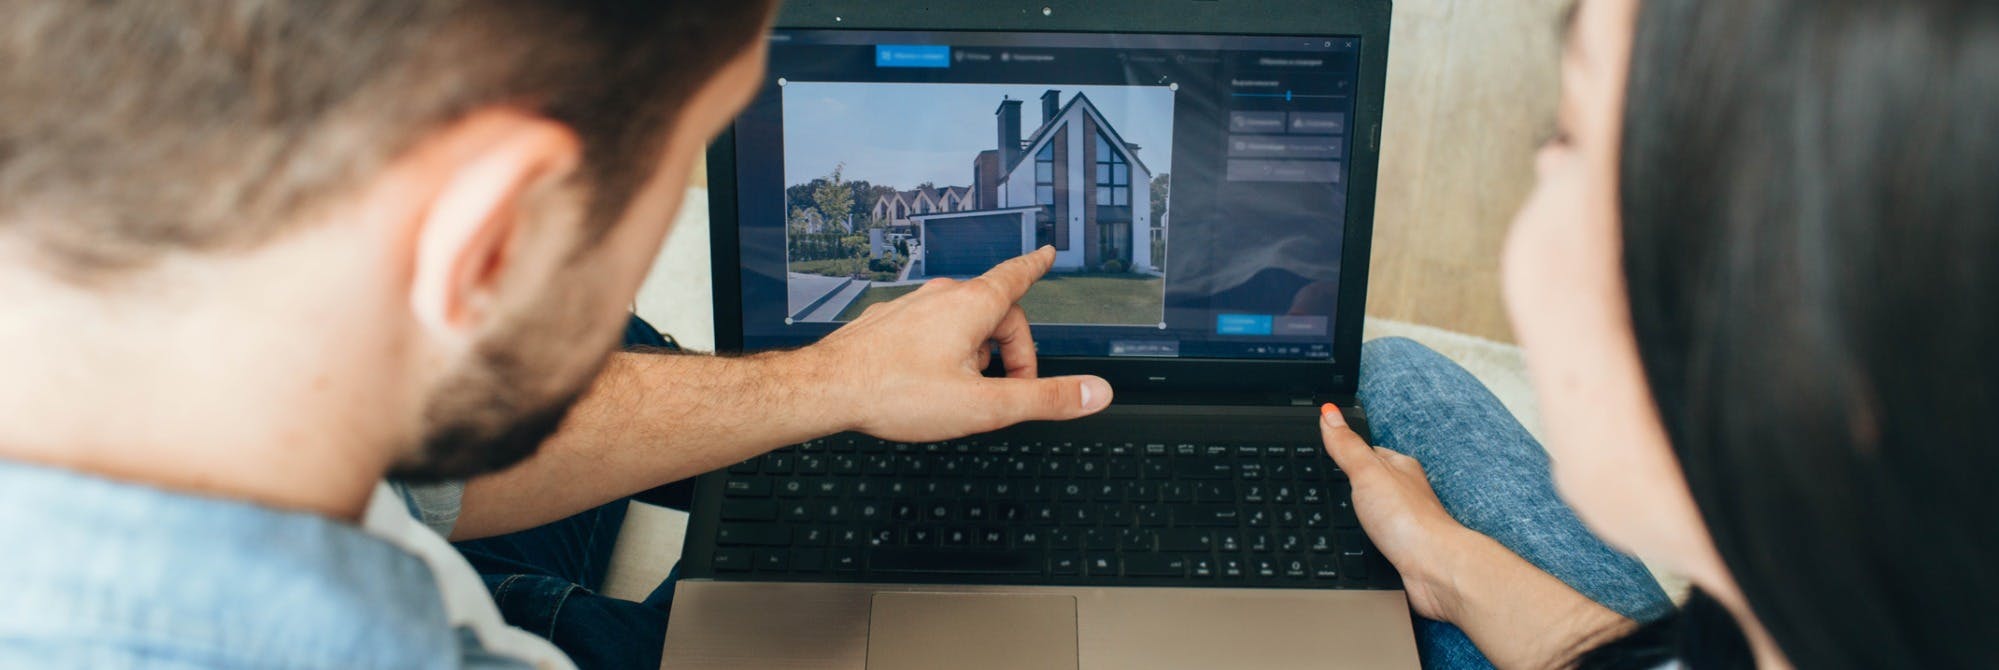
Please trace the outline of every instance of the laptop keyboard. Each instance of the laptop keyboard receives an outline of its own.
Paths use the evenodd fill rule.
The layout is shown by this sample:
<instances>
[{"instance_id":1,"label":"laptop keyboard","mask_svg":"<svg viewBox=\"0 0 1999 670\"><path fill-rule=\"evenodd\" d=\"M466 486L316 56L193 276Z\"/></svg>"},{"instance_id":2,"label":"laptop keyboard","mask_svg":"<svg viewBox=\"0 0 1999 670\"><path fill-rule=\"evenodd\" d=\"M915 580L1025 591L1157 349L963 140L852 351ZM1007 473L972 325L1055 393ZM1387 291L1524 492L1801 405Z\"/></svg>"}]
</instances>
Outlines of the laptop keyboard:
<instances>
[{"instance_id":1,"label":"laptop keyboard","mask_svg":"<svg viewBox=\"0 0 1999 670\"><path fill-rule=\"evenodd\" d=\"M1394 588L1400 582L1358 527L1345 477L1318 444L1069 443L992 438L929 444L890 443L864 436L837 436L778 450L727 469L711 565L718 575L739 579L983 583L1329 588Z\"/></svg>"}]
</instances>

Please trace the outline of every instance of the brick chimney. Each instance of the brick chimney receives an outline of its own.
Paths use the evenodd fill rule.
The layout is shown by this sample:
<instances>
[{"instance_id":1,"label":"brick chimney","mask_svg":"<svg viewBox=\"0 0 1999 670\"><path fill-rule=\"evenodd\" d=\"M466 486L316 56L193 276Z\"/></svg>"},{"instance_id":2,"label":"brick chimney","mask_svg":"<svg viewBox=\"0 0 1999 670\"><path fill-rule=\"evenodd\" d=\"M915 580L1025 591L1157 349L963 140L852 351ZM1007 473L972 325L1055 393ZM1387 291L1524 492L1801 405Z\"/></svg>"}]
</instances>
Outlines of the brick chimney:
<instances>
[{"instance_id":1,"label":"brick chimney","mask_svg":"<svg viewBox=\"0 0 1999 670\"><path fill-rule=\"evenodd\" d=\"M1022 151L1021 145L1021 101L1006 99L1001 103L996 112L998 129L998 148L1003 166L1011 166L1016 162Z\"/></svg>"},{"instance_id":2,"label":"brick chimney","mask_svg":"<svg viewBox=\"0 0 1999 670\"><path fill-rule=\"evenodd\" d=\"M1041 98L1042 106L1042 114L1041 125L1045 126L1054 120L1061 107L1061 91L1052 89L1045 92Z\"/></svg>"}]
</instances>

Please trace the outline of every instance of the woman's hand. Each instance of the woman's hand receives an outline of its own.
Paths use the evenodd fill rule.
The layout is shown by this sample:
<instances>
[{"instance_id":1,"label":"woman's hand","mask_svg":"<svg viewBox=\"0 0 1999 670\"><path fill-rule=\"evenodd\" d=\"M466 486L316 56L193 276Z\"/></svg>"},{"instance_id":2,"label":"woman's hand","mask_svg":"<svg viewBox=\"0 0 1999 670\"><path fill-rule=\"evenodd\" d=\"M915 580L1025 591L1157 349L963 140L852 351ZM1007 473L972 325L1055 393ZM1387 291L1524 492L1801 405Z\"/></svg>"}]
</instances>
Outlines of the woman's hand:
<instances>
[{"instance_id":1,"label":"woman's hand","mask_svg":"<svg viewBox=\"0 0 1999 670\"><path fill-rule=\"evenodd\" d=\"M1458 613L1454 570L1446 563L1463 556L1456 546L1477 535L1450 516L1433 490L1421 465L1413 458L1388 449L1370 446L1349 428L1337 406L1328 403L1322 407L1321 431L1327 450L1352 483L1354 508L1369 538L1401 574L1413 608L1421 617L1454 623Z\"/></svg>"}]
</instances>

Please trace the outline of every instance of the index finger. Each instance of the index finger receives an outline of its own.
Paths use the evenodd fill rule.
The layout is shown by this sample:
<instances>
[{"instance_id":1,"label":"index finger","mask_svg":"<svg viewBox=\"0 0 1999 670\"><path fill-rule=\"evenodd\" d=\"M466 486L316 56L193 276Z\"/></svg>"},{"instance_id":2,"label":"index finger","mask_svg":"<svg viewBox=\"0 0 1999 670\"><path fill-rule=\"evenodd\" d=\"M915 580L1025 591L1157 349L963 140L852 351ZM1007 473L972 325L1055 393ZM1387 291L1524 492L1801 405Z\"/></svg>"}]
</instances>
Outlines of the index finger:
<instances>
[{"instance_id":1,"label":"index finger","mask_svg":"<svg viewBox=\"0 0 1999 670\"><path fill-rule=\"evenodd\" d=\"M1051 244L1026 254L1001 263L983 275L970 281L985 283L999 291L1007 304L1018 302L1031 286L1048 272L1055 259L1055 251Z\"/></svg>"}]
</instances>

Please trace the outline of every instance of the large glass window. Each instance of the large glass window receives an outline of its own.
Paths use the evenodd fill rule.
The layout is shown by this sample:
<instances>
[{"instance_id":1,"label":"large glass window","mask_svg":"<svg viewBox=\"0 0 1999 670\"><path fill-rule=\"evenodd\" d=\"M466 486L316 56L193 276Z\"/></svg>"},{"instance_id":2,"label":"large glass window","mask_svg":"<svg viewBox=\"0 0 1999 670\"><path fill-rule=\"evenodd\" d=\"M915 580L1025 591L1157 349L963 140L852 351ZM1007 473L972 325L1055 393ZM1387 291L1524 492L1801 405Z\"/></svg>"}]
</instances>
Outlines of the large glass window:
<instances>
[{"instance_id":1,"label":"large glass window","mask_svg":"<svg viewBox=\"0 0 1999 670\"><path fill-rule=\"evenodd\" d=\"M1128 267L1131 260L1130 254L1131 222L1111 220L1099 222L1099 254L1104 261L1116 260Z\"/></svg>"},{"instance_id":2,"label":"large glass window","mask_svg":"<svg viewBox=\"0 0 1999 670\"><path fill-rule=\"evenodd\" d=\"M1098 134L1096 152L1096 180L1097 194L1096 201L1099 206L1131 207L1131 175L1129 162L1119 152L1113 151L1103 134Z\"/></svg>"},{"instance_id":3,"label":"large glass window","mask_svg":"<svg viewBox=\"0 0 1999 670\"><path fill-rule=\"evenodd\" d=\"M1035 155L1035 182L1036 204L1040 206L1040 210L1037 214L1037 247L1053 244L1060 248L1067 246L1055 240L1054 209L1055 202L1053 141L1045 144Z\"/></svg>"}]
</instances>

